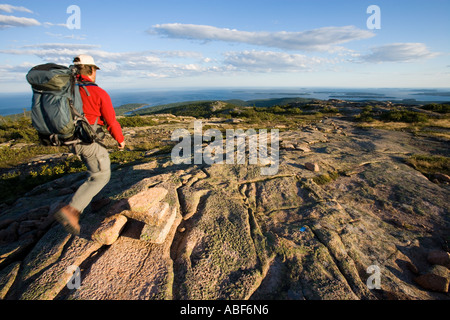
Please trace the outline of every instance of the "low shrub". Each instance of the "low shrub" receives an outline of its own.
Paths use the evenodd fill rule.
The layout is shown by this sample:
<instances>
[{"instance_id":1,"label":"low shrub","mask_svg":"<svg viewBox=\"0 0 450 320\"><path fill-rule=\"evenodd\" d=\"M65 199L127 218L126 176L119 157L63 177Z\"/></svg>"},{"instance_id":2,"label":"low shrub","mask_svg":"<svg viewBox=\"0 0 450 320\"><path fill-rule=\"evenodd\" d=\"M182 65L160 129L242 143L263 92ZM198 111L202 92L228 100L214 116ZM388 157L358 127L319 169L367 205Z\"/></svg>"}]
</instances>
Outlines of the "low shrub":
<instances>
[{"instance_id":1,"label":"low shrub","mask_svg":"<svg viewBox=\"0 0 450 320\"><path fill-rule=\"evenodd\" d=\"M413 155L405 161L417 170L421 172L426 175L432 174L439 173L450 175L450 158L444 156L424 155Z\"/></svg>"},{"instance_id":2,"label":"low shrub","mask_svg":"<svg viewBox=\"0 0 450 320\"><path fill-rule=\"evenodd\" d=\"M67 147L51 147L39 145L29 145L17 149L8 147L0 147L0 169L11 168L32 158L41 155L50 154L63 153L68 151Z\"/></svg>"},{"instance_id":3,"label":"low shrub","mask_svg":"<svg viewBox=\"0 0 450 320\"><path fill-rule=\"evenodd\" d=\"M18 120L14 120L2 117L0 120L0 144L8 141L15 140L15 142L28 143L35 143L39 142L37 131L33 128L31 123L31 119L24 117L19 118Z\"/></svg>"},{"instance_id":4,"label":"low shrub","mask_svg":"<svg viewBox=\"0 0 450 320\"><path fill-rule=\"evenodd\" d=\"M87 169L81 160L76 156L72 156L61 162L55 165L51 166L47 164L28 172L23 172L17 170L4 174L0 176L0 202L8 202L13 201L25 193L42 184L44 184L59 178L67 174L86 171Z\"/></svg>"},{"instance_id":5,"label":"low shrub","mask_svg":"<svg viewBox=\"0 0 450 320\"><path fill-rule=\"evenodd\" d=\"M443 104L431 103L433 104L429 104L422 107L422 109L431 111L439 113L444 114L450 113L450 104Z\"/></svg>"},{"instance_id":6,"label":"low shrub","mask_svg":"<svg viewBox=\"0 0 450 320\"><path fill-rule=\"evenodd\" d=\"M395 122L416 123L426 122L429 120L428 116L422 113L406 110L393 110L388 112L381 115L381 120L387 122Z\"/></svg>"},{"instance_id":7,"label":"low shrub","mask_svg":"<svg viewBox=\"0 0 450 320\"><path fill-rule=\"evenodd\" d=\"M374 120L373 106L366 106L360 114L355 117L355 120L361 122L373 122Z\"/></svg>"},{"instance_id":8,"label":"low shrub","mask_svg":"<svg viewBox=\"0 0 450 320\"><path fill-rule=\"evenodd\" d=\"M150 118L138 116L131 116L133 117L129 117L119 118L118 121L122 127L140 127L153 126L158 124Z\"/></svg>"}]
</instances>

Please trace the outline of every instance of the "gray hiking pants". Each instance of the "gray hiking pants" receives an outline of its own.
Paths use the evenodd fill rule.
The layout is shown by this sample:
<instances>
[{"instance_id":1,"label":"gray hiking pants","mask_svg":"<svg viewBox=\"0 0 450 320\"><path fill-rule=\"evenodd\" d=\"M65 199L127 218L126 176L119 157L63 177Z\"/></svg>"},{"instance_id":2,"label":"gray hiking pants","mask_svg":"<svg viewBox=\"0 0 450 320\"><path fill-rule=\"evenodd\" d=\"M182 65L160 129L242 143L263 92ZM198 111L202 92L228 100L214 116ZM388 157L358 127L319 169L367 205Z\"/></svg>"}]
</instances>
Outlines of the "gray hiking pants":
<instances>
[{"instance_id":1,"label":"gray hiking pants","mask_svg":"<svg viewBox=\"0 0 450 320\"><path fill-rule=\"evenodd\" d=\"M73 151L80 156L87 168L89 173L89 177L85 183L81 185L71 200L70 205L82 213L86 207L87 207L95 196L106 186L110 179L111 173L110 159L108 151L102 146L97 143L92 143L94 144L86 145L80 144L75 146Z\"/></svg>"}]
</instances>

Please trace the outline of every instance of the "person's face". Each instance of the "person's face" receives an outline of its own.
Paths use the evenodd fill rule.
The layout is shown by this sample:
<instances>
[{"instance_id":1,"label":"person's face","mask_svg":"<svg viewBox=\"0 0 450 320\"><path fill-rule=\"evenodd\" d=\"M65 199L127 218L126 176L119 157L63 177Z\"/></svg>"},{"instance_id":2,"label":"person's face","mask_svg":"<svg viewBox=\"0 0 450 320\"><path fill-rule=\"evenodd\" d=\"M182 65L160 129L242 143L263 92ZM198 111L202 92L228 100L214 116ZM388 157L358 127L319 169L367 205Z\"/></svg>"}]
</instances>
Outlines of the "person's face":
<instances>
[{"instance_id":1,"label":"person's face","mask_svg":"<svg viewBox=\"0 0 450 320\"><path fill-rule=\"evenodd\" d=\"M96 73L97 69L96 68L92 68L92 75L90 77L93 82L97 81L96 80Z\"/></svg>"}]
</instances>

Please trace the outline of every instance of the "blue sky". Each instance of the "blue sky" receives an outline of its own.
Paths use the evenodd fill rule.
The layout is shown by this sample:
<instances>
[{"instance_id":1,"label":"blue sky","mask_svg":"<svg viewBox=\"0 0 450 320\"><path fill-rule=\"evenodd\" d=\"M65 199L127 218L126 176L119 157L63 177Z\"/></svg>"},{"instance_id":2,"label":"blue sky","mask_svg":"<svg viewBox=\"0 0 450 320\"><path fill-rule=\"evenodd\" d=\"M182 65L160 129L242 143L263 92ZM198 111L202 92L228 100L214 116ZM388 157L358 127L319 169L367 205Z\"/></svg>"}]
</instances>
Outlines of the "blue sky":
<instances>
[{"instance_id":1,"label":"blue sky","mask_svg":"<svg viewBox=\"0 0 450 320\"><path fill-rule=\"evenodd\" d=\"M0 2L0 92L25 92L30 89L25 80L26 73L34 65L51 62L69 65L74 56L81 53L92 54L101 69L97 80L106 89L124 89L232 87L351 87L444 88L450 86L450 21L448 17L450 1L446 0L388 0L313 0L253 0L163 1L45 0L11 1ZM369 5L377 5L381 11L380 29L369 29L366 22L372 16L366 12ZM80 8L80 29L69 29L66 22L71 15L67 10L72 4Z\"/></svg>"}]
</instances>

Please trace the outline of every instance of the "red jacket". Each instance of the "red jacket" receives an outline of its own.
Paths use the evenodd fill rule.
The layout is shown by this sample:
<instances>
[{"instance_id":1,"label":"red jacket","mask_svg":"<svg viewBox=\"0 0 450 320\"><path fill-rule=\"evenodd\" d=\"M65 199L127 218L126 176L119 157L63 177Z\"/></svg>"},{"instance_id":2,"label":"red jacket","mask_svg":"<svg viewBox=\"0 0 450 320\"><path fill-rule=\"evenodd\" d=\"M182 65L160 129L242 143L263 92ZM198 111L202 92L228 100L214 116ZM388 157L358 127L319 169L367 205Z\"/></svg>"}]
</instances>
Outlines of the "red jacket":
<instances>
[{"instance_id":1,"label":"red jacket","mask_svg":"<svg viewBox=\"0 0 450 320\"><path fill-rule=\"evenodd\" d=\"M121 127L116 118L115 110L114 110L111 99L106 91L97 86L89 86L84 87L89 91L90 96L87 95L85 90L80 87L80 92L83 103L83 109L86 117L90 124L93 126L98 118L97 124L101 126L106 125L108 130L112 136L119 144L124 142L124 138ZM83 82L83 81L92 82L87 76L80 75L78 77L78 81Z\"/></svg>"}]
</instances>

